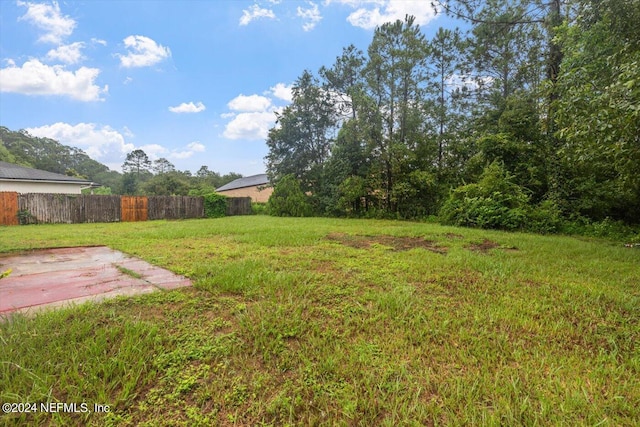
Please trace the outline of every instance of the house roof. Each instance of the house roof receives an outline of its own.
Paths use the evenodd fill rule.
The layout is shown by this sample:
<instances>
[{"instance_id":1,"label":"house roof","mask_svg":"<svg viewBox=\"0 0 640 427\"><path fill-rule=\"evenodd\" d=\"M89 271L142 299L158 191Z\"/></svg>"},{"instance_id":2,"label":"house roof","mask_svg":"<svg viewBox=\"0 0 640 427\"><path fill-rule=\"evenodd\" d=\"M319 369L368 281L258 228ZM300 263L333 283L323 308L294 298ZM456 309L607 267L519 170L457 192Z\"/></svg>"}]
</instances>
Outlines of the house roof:
<instances>
[{"instance_id":1,"label":"house roof","mask_svg":"<svg viewBox=\"0 0 640 427\"><path fill-rule=\"evenodd\" d=\"M90 185L91 181L76 177L69 176L31 168L26 167L6 162L0 161L0 180L26 181L53 182L75 183L83 185Z\"/></svg>"},{"instance_id":2,"label":"house roof","mask_svg":"<svg viewBox=\"0 0 640 427\"><path fill-rule=\"evenodd\" d=\"M267 174L260 174L251 176L240 178L226 184L216 189L216 191L224 191L236 189L269 184L269 180Z\"/></svg>"}]
</instances>

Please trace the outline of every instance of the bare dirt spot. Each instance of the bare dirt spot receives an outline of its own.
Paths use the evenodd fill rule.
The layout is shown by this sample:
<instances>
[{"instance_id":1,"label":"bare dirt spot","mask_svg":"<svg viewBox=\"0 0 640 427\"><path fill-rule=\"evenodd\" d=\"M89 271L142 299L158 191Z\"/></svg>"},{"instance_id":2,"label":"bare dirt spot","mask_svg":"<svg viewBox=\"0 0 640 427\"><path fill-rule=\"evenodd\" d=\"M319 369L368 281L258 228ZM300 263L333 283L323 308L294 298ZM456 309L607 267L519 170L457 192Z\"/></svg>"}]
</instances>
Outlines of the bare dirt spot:
<instances>
[{"instance_id":1,"label":"bare dirt spot","mask_svg":"<svg viewBox=\"0 0 640 427\"><path fill-rule=\"evenodd\" d=\"M453 233L446 233L444 236L448 239L460 239L465 237L459 234Z\"/></svg>"},{"instance_id":2,"label":"bare dirt spot","mask_svg":"<svg viewBox=\"0 0 640 427\"><path fill-rule=\"evenodd\" d=\"M499 244L493 241L486 239L485 239L480 243L474 243L467 246L465 247L468 249L472 251L480 252L485 253L492 249L499 248L500 246Z\"/></svg>"},{"instance_id":3,"label":"bare dirt spot","mask_svg":"<svg viewBox=\"0 0 640 427\"><path fill-rule=\"evenodd\" d=\"M373 245L381 245L389 247L396 251L403 251L416 248L420 248L441 254L446 254L448 247L440 246L435 242L416 237L382 235L374 236L350 235L342 233L331 233L325 237L327 240L336 241L344 245L358 249L365 249L369 248Z\"/></svg>"}]
</instances>

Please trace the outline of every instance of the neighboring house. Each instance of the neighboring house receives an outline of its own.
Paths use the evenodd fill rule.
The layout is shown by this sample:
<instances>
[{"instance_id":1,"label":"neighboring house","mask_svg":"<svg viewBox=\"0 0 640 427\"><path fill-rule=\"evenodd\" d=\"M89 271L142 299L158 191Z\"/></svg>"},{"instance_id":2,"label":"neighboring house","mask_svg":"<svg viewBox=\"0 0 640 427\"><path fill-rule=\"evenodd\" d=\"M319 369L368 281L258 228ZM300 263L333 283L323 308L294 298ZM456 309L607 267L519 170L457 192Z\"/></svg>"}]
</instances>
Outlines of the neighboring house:
<instances>
[{"instance_id":1,"label":"neighboring house","mask_svg":"<svg viewBox=\"0 0 640 427\"><path fill-rule=\"evenodd\" d=\"M273 188L269 186L270 183L267 174L261 174L237 179L217 189L216 192L223 195L231 197L251 197L253 202L257 202L266 203L273 192Z\"/></svg>"},{"instance_id":2,"label":"neighboring house","mask_svg":"<svg viewBox=\"0 0 640 427\"><path fill-rule=\"evenodd\" d=\"M84 179L21 166L14 164L0 161L0 192L37 193L80 194L82 189L96 187L92 182Z\"/></svg>"}]
</instances>

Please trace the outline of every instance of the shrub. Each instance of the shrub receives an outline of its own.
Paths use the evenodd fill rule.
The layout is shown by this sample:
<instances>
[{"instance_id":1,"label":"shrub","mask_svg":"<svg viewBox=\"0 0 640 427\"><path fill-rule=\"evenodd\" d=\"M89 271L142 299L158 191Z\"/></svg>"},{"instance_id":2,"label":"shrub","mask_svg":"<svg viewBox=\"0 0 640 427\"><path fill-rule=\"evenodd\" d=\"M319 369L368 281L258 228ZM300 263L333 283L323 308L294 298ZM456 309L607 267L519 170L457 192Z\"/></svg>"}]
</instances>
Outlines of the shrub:
<instances>
[{"instance_id":1,"label":"shrub","mask_svg":"<svg viewBox=\"0 0 640 427\"><path fill-rule=\"evenodd\" d=\"M251 204L252 215L268 215L268 207L267 203L253 202Z\"/></svg>"},{"instance_id":2,"label":"shrub","mask_svg":"<svg viewBox=\"0 0 640 427\"><path fill-rule=\"evenodd\" d=\"M222 217L226 215L227 203L227 197L216 193L210 193L204 195L204 211L205 217L209 218Z\"/></svg>"},{"instance_id":3,"label":"shrub","mask_svg":"<svg viewBox=\"0 0 640 427\"><path fill-rule=\"evenodd\" d=\"M529 198L521 187L512 181L512 177L499 163L495 162L485 168L478 183L470 184L456 188L451 194L440 210L440 217L444 223L455 225L485 228L513 230L523 228L527 219L527 205Z\"/></svg>"},{"instance_id":4,"label":"shrub","mask_svg":"<svg viewBox=\"0 0 640 427\"><path fill-rule=\"evenodd\" d=\"M559 232L563 224L562 212L557 203L551 200L545 200L531 210L529 214L527 224L526 226L527 230L543 234L550 234Z\"/></svg>"},{"instance_id":5,"label":"shrub","mask_svg":"<svg viewBox=\"0 0 640 427\"><path fill-rule=\"evenodd\" d=\"M621 221L615 221L609 218L599 221L592 221L584 216L574 217L564 223L561 231L567 234L574 234L594 237L607 238L620 241L624 241L628 243L640 243L640 229L632 227Z\"/></svg>"},{"instance_id":6,"label":"shrub","mask_svg":"<svg viewBox=\"0 0 640 427\"><path fill-rule=\"evenodd\" d=\"M311 216L312 210L308 198L304 193L300 187L299 181L292 175L286 175L276 184L267 204L270 215L277 216L287 216L298 217Z\"/></svg>"}]
</instances>

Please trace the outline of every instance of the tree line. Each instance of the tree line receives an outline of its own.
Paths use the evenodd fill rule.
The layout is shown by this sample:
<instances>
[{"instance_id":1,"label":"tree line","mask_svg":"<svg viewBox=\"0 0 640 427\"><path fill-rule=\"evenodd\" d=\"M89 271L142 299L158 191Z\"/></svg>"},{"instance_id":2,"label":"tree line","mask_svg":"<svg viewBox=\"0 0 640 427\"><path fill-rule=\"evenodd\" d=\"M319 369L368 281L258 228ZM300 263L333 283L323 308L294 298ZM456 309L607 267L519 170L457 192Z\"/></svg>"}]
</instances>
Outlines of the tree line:
<instances>
[{"instance_id":1,"label":"tree line","mask_svg":"<svg viewBox=\"0 0 640 427\"><path fill-rule=\"evenodd\" d=\"M465 21L469 31L441 28L428 40L412 16L377 27L365 53L350 44L331 65L321 67L315 74L305 69L293 85L293 102L277 115L277 122L268 135L267 171L280 194L302 193L307 207L297 211L323 215L422 218L436 214L448 223L507 229L532 228L541 231L555 231L565 221L622 221L629 224L640 223L640 25L640 0L483 0L458 0L439 5L441 11Z\"/></svg>"},{"instance_id":2,"label":"tree line","mask_svg":"<svg viewBox=\"0 0 640 427\"><path fill-rule=\"evenodd\" d=\"M92 159L80 149L66 146L52 139L35 137L24 131L12 131L5 127L0 126L0 160L24 166L66 175L80 177L101 184L103 187L92 190L97 194L160 195L201 195L213 193L215 189L242 176L233 172L223 175L210 169L204 164L194 175L189 171L179 171L167 158L161 158L151 161L143 150L135 150L128 153L122 167L123 173L111 170L106 166Z\"/></svg>"},{"instance_id":3,"label":"tree line","mask_svg":"<svg viewBox=\"0 0 640 427\"><path fill-rule=\"evenodd\" d=\"M152 161L143 150L138 149L128 153L122 167L124 173L122 177L122 194L164 195L202 195L214 193L215 189L242 176L241 174L231 172L222 176L217 172L212 171L204 164L194 175L189 171L180 171L167 159L162 157Z\"/></svg>"}]
</instances>

